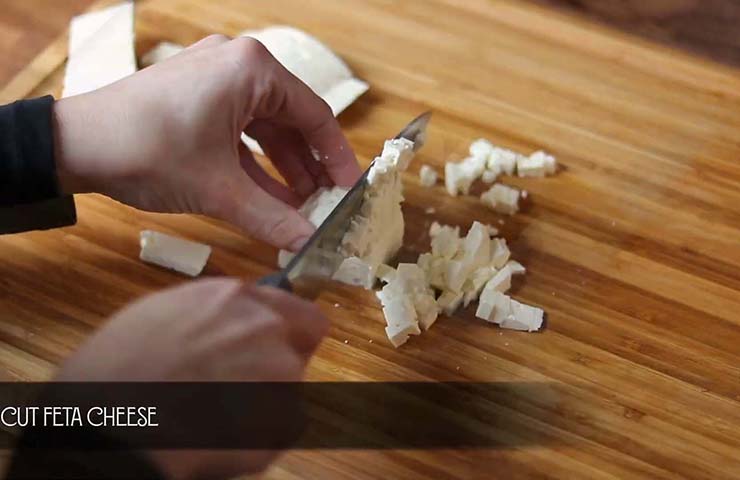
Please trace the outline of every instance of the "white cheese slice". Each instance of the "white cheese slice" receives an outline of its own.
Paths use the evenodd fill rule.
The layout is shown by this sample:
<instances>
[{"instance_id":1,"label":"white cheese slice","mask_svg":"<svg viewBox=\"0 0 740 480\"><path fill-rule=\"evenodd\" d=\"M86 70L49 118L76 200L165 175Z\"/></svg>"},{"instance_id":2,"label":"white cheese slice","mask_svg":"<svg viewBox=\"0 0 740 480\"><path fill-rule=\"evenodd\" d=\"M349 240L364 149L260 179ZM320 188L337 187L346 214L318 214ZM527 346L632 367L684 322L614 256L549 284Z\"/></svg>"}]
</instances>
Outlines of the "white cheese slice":
<instances>
[{"instance_id":1,"label":"white cheese slice","mask_svg":"<svg viewBox=\"0 0 740 480\"><path fill-rule=\"evenodd\" d=\"M140 233L140 259L145 262L151 263L192 276L196 276L200 274L205 266L211 253L211 247L203 244L182 239L158 232L145 230Z\"/></svg>"},{"instance_id":2,"label":"white cheese slice","mask_svg":"<svg viewBox=\"0 0 740 480\"><path fill-rule=\"evenodd\" d=\"M134 49L134 5L132 1L125 1L112 7L73 18L70 25L69 53L64 81L63 98L86 93L111 84L136 72L137 67Z\"/></svg>"},{"instance_id":3,"label":"white cheese slice","mask_svg":"<svg viewBox=\"0 0 740 480\"><path fill-rule=\"evenodd\" d=\"M160 43L143 55L141 59L142 67L147 67L168 59L183 51L186 48L182 45L169 42L160 42Z\"/></svg>"},{"instance_id":4,"label":"white cheese slice","mask_svg":"<svg viewBox=\"0 0 740 480\"><path fill-rule=\"evenodd\" d=\"M438 178L438 174L435 169L427 165L422 165L419 172L420 184L424 187L428 188L434 186L437 182Z\"/></svg>"},{"instance_id":5,"label":"white cheese slice","mask_svg":"<svg viewBox=\"0 0 740 480\"><path fill-rule=\"evenodd\" d=\"M500 213L512 215L518 211L519 207L518 205L520 193L517 189L498 183L496 183L487 191L482 194L480 198L483 203L492 209Z\"/></svg>"}]
</instances>

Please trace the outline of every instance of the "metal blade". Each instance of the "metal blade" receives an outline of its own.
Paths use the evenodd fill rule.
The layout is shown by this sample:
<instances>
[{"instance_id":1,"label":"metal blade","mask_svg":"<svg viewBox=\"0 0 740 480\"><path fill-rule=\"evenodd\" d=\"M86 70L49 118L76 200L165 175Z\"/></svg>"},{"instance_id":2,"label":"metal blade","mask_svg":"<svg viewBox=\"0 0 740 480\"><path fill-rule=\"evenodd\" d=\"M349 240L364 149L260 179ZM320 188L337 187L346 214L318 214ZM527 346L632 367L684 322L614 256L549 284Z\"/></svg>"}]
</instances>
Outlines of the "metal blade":
<instances>
[{"instance_id":1,"label":"metal blade","mask_svg":"<svg viewBox=\"0 0 740 480\"><path fill-rule=\"evenodd\" d=\"M309 240L299 252L288 264L282 272L283 278L294 284L299 279L305 280L299 283L305 284L308 279L330 278L337 270L344 259L338 252L342 240L350 225L351 219L361 208L367 186L367 179L372 163L356 183L317 229ZM395 138L406 138L414 143L414 151L418 150L424 144L426 128L431 116L431 112L425 112L407 125Z\"/></svg>"}]
</instances>

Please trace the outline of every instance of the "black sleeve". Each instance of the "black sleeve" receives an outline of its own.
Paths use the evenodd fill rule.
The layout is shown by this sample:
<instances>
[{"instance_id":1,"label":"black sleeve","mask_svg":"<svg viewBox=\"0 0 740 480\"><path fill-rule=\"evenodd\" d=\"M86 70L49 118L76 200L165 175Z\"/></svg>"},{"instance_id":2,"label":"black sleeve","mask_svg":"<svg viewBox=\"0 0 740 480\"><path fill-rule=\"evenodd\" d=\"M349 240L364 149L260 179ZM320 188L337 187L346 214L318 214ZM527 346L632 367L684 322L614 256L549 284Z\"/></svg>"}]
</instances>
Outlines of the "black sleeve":
<instances>
[{"instance_id":1,"label":"black sleeve","mask_svg":"<svg viewBox=\"0 0 740 480\"><path fill-rule=\"evenodd\" d=\"M0 233L13 233L30 230L56 228L76 223L76 213L72 196L63 196L60 191L57 178L54 154L54 136L52 119L53 97L47 96L38 99L19 101L9 105L0 106Z\"/></svg>"}]
</instances>

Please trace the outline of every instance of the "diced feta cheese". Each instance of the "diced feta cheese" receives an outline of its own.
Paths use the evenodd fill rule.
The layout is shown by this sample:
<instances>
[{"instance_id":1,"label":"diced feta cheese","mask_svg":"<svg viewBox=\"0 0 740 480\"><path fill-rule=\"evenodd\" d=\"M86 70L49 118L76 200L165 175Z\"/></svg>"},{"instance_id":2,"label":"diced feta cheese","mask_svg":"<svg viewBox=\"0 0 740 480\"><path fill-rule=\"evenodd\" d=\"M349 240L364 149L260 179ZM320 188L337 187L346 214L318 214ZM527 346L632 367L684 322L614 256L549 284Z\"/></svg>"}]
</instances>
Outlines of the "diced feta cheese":
<instances>
[{"instance_id":1,"label":"diced feta cheese","mask_svg":"<svg viewBox=\"0 0 740 480\"><path fill-rule=\"evenodd\" d=\"M512 271L507 267L505 267L495 273L486 284L481 295L482 295L488 291L497 291L502 293L506 293L511 287L511 283Z\"/></svg>"},{"instance_id":2,"label":"diced feta cheese","mask_svg":"<svg viewBox=\"0 0 740 480\"><path fill-rule=\"evenodd\" d=\"M487 227L479 222L475 221L469 230L463 242L462 250L464 254L464 258L469 267L469 271L473 271L488 264L491 256L491 242Z\"/></svg>"},{"instance_id":3,"label":"diced feta cheese","mask_svg":"<svg viewBox=\"0 0 740 480\"><path fill-rule=\"evenodd\" d=\"M344 259L335 273L333 274L332 279L346 284L358 286L368 289L372 288L376 279L375 272L375 268L361 259L355 256Z\"/></svg>"},{"instance_id":4,"label":"diced feta cheese","mask_svg":"<svg viewBox=\"0 0 740 480\"><path fill-rule=\"evenodd\" d=\"M463 299L463 292L444 291L440 297L437 300L438 307L448 316L452 316L454 314L461 304Z\"/></svg>"},{"instance_id":5,"label":"diced feta cheese","mask_svg":"<svg viewBox=\"0 0 740 480\"><path fill-rule=\"evenodd\" d=\"M434 186L437 182L438 174L435 169L427 165L422 165L419 172L420 184L425 187L430 187Z\"/></svg>"},{"instance_id":6,"label":"diced feta cheese","mask_svg":"<svg viewBox=\"0 0 740 480\"><path fill-rule=\"evenodd\" d=\"M383 159L388 161L398 169L402 171L405 171L414 155L413 146L414 148L414 143L406 138L394 139L386 140L381 157Z\"/></svg>"},{"instance_id":7,"label":"diced feta cheese","mask_svg":"<svg viewBox=\"0 0 740 480\"><path fill-rule=\"evenodd\" d=\"M388 283L392 281L395 277L396 273L395 269L385 264L380 264L376 269L375 273L377 278L383 282Z\"/></svg>"},{"instance_id":8,"label":"diced feta cheese","mask_svg":"<svg viewBox=\"0 0 740 480\"><path fill-rule=\"evenodd\" d=\"M532 332L540 329L542 325L544 313L542 309L524 304L512 299L510 303L511 314L505 317L500 324L502 328L524 331Z\"/></svg>"},{"instance_id":9,"label":"diced feta cheese","mask_svg":"<svg viewBox=\"0 0 740 480\"><path fill-rule=\"evenodd\" d=\"M519 177L538 177L540 178L545 177L546 174L544 158L540 156L534 156L528 157L522 156L517 159L517 173Z\"/></svg>"},{"instance_id":10,"label":"diced feta cheese","mask_svg":"<svg viewBox=\"0 0 740 480\"><path fill-rule=\"evenodd\" d=\"M493 237L497 236L500 233L498 228L495 227L491 225L486 225L487 228L490 236Z\"/></svg>"},{"instance_id":11,"label":"diced feta cheese","mask_svg":"<svg viewBox=\"0 0 740 480\"><path fill-rule=\"evenodd\" d=\"M415 324L395 325L388 325L385 329L386 334L392 345L397 348L406 343L410 335L419 335L421 332L418 324L414 323Z\"/></svg>"},{"instance_id":12,"label":"diced feta cheese","mask_svg":"<svg viewBox=\"0 0 740 480\"><path fill-rule=\"evenodd\" d=\"M465 167L462 163L449 162L445 164L445 187L449 195L455 197L461 192L467 194L474 180L474 179L470 177Z\"/></svg>"},{"instance_id":13,"label":"diced feta cheese","mask_svg":"<svg viewBox=\"0 0 740 480\"><path fill-rule=\"evenodd\" d=\"M439 308L437 303L433 295L426 293L421 294L414 295L414 307L417 313L418 323L423 330L428 330L435 322L438 316Z\"/></svg>"},{"instance_id":14,"label":"diced feta cheese","mask_svg":"<svg viewBox=\"0 0 740 480\"><path fill-rule=\"evenodd\" d=\"M493 150L494 146L488 140L480 138L472 142L469 148L469 154L475 156L479 156L487 159L490 154Z\"/></svg>"},{"instance_id":15,"label":"diced feta cheese","mask_svg":"<svg viewBox=\"0 0 740 480\"><path fill-rule=\"evenodd\" d=\"M431 253L424 253L419 256L417 260L417 265L424 271L428 278L429 278L431 267L433 257Z\"/></svg>"},{"instance_id":16,"label":"diced feta cheese","mask_svg":"<svg viewBox=\"0 0 740 480\"><path fill-rule=\"evenodd\" d=\"M546 174L551 175L555 174L557 169L557 161L555 157L543 151L538 151L531 154L529 158L534 161L538 163L542 163Z\"/></svg>"},{"instance_id":17,"label":"diced feta cheese","mask_svg":"<svg viewBox=\"0 0 740 480\"><path fill-rule=\"evenodd\" d=\"M500 269L506 264L510 257L510 251L504 238L495 238L492 240L491 257L491 263L496 269Z\"/></svg>"},{"instance_id":18,"label":"diced feta cheese","mask_svg":"<svg viewBox=\"0 0 740 480\"><path fill-rule=\"evenodd\" d=\"M200 274L205 266L211 253L211 247L203 244L182 239L158 232L146 230L140 232L140 259L145 262L151 263L195 277Z\"/></svg>"},{"instance_id":19,"label":"diced feta cheese","mask_svg":"<svg viewBox=\"0 0 740 480\"><path fill-rule=\"evenodd\" d=\"M402 290L407 293L422 293L426 291L428 287L425 273L418 265L411 263L401 263L397 266L395 278L394 277L393 283L398 283Z\"/></svg>"},{"instance_id":20,"label":"diced feta cheese","mask_svg":"<svg viewBox=\"0 0 740 480\"><path fill-rule=\"evenodd\" d=\"M511 298L496 290L488 290L484 289L479 300L479 304L476 313L477 317L492 323L502 324L511 313Z\"/></svg>"},{"instance_id":21,"label":"diced feta cheese","mask_svg":"<svg viewBox=\"0 0 740 480\"><path fill-rule=\"evenodd\" d=\"M440 226L432 237L431 245L432 249L432 256L448 259L453 258L457 253L460 245L459 228L453 228L449 226Z\"/></svg>"},{"instance_id":22,"label":"diced feta cheese","mask_svg":"<svg viewBox=\"0 0 740 480\"><path fill-rule=\"evenodd\" d=\"M508 267L511 271L513 275L522 275L526 273L526 270L524 266L520 263L515 260L510 260L506 263L506 267Z\"/></svg>"},{"instance_id":23,"label":"diced feta cheese","mask_svg":"<svg viewBox=\"0 0 740 480\"><path fill-rule=\"evenodd\" d=\"M514 172L519 154L507 149L498 147L494 147L489 156L488 163L488 169L507 174L511 176Z\"/></svg>"},{"instance_id":24,"label":"diced feta cheese","mask_svg":"<svg viewBox=\"0 0 740 480\"><path fill-rule=\"evenodd\" d=\"M428 277L430 285L439 290L444 290L446 287L446 273L448 260L438 257L434 257L431 261Z\"/></svg>"},{"instance_id":25,"label":"diced feta cheese","mask_svg":"<svg viewBox=\"0 0 740 480\"><path fill-rule=\"evenodd\" d=\"M494 182L495 182L499 175L499 172L494 170L488 169L487 169L482 173L481 178L484 183L490 184Z\"/></svg>"},{"instance_id":26,"label":"diced feta cheese","mask_svg":"<svg viewBox=\"0 0 740 480\"><path fill-rule=\"evenodd\" d=\"M446 265L445 276L445 285L447 290L455 292L460 292L469 272L469 268L468 264L460 260L449 260Z\"/></svg>"},{"instance_id":27,"label":"diced feta cheese","mask_svg":"<svg viewBox=\"0 0 740 480\"><path fill-rule=\"evenodd\" d=\"M497 212L512 215L518 211L518 204L520 192L518 190L499 183L492 186L489 190L481 195L481 201L486 205Z\"/></svg>"},{"instance_id":28,"label":"diced feta cheese","mask_svg":"<svg viewBox=\"0 0 740 480\"><path fill-rule=\"evenodd\" d=\"M486 266L477 269L466 281L463 287L464 296L463 301L463 306L466 307L473 301L478 299L482 290L487 282L492 278L496 271L492 266Z\"/></svg>"}]
</instances>

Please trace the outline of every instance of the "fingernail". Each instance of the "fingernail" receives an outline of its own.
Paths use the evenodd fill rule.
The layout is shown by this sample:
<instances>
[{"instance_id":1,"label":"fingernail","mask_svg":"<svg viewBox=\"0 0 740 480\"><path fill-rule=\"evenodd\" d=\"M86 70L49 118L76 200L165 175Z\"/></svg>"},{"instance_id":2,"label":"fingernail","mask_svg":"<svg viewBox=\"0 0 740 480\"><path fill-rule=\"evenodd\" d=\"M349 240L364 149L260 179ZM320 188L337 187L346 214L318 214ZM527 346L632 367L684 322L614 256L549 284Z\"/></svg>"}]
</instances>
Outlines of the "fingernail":
<instances>
[{"instance_id":1,"label":"fingernail","mask_svg":"<svg viewBox=\"0 0 740 480\"><path fill-rule=\"evenodd\" d=\"M300 237L291 243L290 247L289 247L291 251L296 252L298 252L307 242L310 238L310 236L303 236L305 237Z\"/></svg>"}]
</instances>

